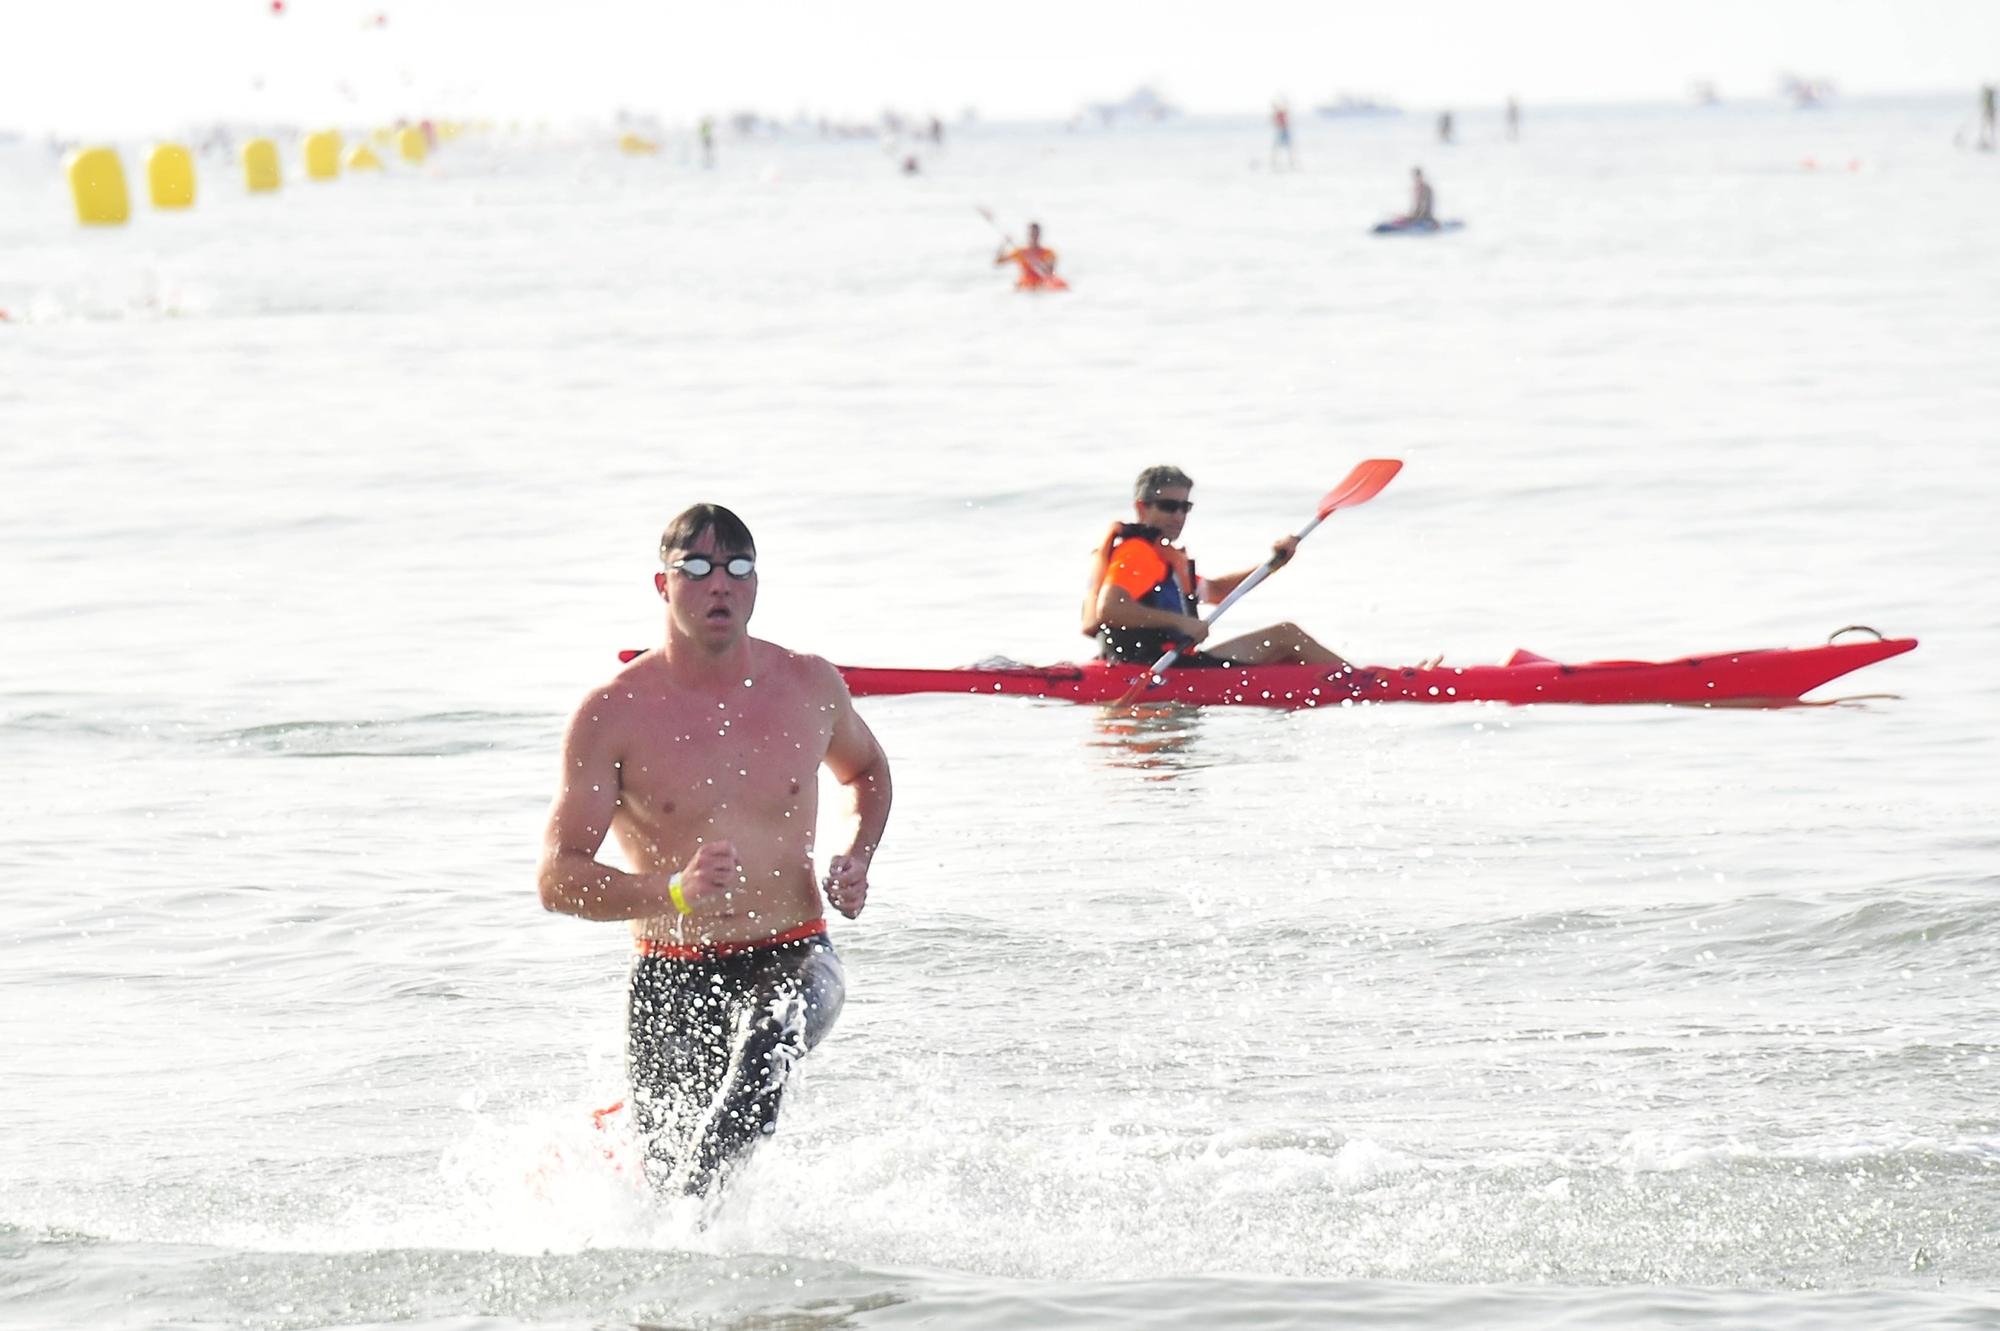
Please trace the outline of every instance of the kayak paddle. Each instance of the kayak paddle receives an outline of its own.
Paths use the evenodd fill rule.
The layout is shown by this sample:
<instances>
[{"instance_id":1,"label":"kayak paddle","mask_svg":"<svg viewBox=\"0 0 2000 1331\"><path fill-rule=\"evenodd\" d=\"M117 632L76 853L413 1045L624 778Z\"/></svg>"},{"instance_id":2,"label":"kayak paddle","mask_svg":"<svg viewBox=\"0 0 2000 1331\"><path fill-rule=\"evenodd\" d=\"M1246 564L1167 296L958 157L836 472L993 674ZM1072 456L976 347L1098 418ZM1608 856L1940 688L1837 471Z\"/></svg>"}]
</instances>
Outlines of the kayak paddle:
<instances>
[{"instance_id":1,"label":"kayak paddle","mask_svg":"<svg viewBox=\"0 0 2000 1331\"><path fill-rule=\"evenodd\" d=\"M1365 502L1378 494L1401 469L1404 463L1396 459L1368 459L1357 465L1342 482L1320 500L1314 517L1295 534L1300 542L1336 510ZM1278 567L1281 563L1275 551L1223 599L1204 621L1212 624ZM1177 647L1165 653L1113 705L1119 707L1129 706L1158 681L1160 674L1181 655L1182 649Z\"/></svg>"}]
</instances>

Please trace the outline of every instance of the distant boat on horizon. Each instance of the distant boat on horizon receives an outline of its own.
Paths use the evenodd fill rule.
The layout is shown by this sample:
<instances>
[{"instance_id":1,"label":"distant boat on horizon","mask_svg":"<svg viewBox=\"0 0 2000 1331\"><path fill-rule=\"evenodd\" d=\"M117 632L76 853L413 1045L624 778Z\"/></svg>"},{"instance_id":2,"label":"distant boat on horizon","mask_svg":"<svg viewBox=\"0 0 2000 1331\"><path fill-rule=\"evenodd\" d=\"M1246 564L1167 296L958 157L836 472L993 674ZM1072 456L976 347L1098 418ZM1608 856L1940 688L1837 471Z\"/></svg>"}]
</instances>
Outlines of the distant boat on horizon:
<instances>
[{"instance_id":1,"label":"distant boat on horizon","mask_svg":"<svg viewBox=\"0 0 2000 1331\"><path fill-rule=\"evenodd\" d=\"M1779 87L1782 94L1790 99L1797 109L1814 109L1822 106L1837 93L1832 80L1821 78L1804 78L1787 73L1779 79Z\"/></svg>"},{"instance_id":2,"label":"distant boat on horizon","mask_svg":"<svg viewBox=\"0 0 2000 1331\"><path fill-rule=\"evenodd\" d=\"M1179 109L1167 102L1151 86L1140 86L1122 100L1115 102L1089 104L1088 111L1104 125L1111 125L1121 119L1129 119L1157 122L1180 114Z\"/></svg>"},{"instance_id":3,"label":"distant boat on horizon","mask_svg":"<svg viewBox=\"0 0 2000 1331\"><path fill-rule=\"evenodd\" d=\"M1357 97L1342 93L1330 102L1314 107L1316 114L1329 118L1398 116L1404 114L1402 108L1367 97Z\"/></svg>"}]
</instances>

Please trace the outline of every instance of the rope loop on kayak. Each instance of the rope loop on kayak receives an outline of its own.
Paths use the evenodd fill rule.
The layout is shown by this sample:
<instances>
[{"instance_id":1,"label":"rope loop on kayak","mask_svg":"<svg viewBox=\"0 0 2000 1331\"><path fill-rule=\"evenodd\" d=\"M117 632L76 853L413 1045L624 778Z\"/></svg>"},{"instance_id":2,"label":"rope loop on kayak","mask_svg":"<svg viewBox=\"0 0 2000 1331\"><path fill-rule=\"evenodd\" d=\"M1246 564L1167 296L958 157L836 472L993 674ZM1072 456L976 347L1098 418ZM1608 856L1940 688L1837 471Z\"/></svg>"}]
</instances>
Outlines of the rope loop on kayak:
<instances>
[{"instance_id":1,"label":"rope loop on kayak","mask_svg":"<svg viewBox=\"0 0 2000 1331\"><path fill-rule=\"evenodd\" d=\"M1870 634L1877 641L1885 641L1885 636L1880 631L1866 625L1854 624L1839 629L1829 635L1828 644L1832 645L1843 635L1856 632Z\"/></svg>"}]
</instances>

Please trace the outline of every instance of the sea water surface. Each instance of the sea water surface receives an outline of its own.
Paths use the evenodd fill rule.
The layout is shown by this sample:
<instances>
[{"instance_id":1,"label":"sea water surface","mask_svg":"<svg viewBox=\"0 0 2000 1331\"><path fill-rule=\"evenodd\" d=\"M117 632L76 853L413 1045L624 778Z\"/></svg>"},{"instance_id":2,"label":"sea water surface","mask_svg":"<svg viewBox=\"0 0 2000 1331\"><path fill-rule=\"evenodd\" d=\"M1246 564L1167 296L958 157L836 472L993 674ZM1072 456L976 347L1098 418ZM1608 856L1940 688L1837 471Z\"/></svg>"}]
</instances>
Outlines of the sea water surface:
<instances>
[{"instance_id":1,"label":"sea water surface","mask_svg":"<svg viewBox=\"0 0 2000 1331\"><path fill-rule=\"evenodd\" d=\"M911 178L875 143L725 142L718 167L617 154L608 136L471 136L415 169L250 197L208 156L196 209L84 231L41 144L0 149L0 1326L213 1327L1989 1326L2000 1320L2000 1006L1995 422L2000 420L2000 162L1952 148L1957 102L1531 113L1518 144L1475 115L1446 149L1423 120L1300 124L1300 170L1271 172L1256 121L1099 132L1000 126L958 133ZM864 916L833 928L851 983L842 1025L804 1065L779 1132L710 1221L646 1201L592 1111L620 1098L625 932L541 912L531 876L567 711L661 625L650 580L663 521L697 498L731 504L759 536L759 634L856 665L1072 660L1083 559L1148 463L1176 462L1199 480L1188 542L1210 570L1244 567L1364 456L1406 459L1392 487L1320 528L1294 564L1232 612L1238 628L1290 617L1363 662L1494 661L1518 645L1569 661L1809 644L1855 622L1924 644L1785 711L1394 706L1124 717L1064 704L932 696L862 704L894 764L898 801ZM1074 292L1015 296L977 204L1014 232L1040 219ZM1464 232L1377 240L1420 163Z\"/></svg>"}]
</instances>

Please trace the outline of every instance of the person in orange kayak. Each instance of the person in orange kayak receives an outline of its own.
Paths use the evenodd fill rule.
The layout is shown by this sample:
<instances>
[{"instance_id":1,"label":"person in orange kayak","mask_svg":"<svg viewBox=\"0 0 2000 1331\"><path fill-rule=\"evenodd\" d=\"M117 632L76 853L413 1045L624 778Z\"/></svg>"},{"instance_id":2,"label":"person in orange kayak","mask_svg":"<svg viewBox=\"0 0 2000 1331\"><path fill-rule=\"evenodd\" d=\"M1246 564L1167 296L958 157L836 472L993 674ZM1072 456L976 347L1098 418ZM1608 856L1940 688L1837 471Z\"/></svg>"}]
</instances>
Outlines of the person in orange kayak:
<instances>
[{"instance_id":1,"label":"person in orange kayak","mask_svg":"<svg viewBox=\"0 0 2000 1331\"><path fill-rule=\"evenodd\" d=\"M1026 245L1013 248L1002 247L995 259L995 267L1011 262L1019 264L1021 272L1016 284L1017 290L1067 289L1067 284L1055 274L1057 253L1041 244L1041 229L1038 222L1030 222L1028 229L1028 241Z\"/></svg>"},{"instance_id":2,"label":"person in orange kayak","mask_svg":"<svg viewBox=\"0 0 2000 1331\"><path fill-rule=\"evenodd\" d=\"M1192 478L1176 467L1161 465L1140 472L1134 487L1135 522L1115 522L1098 548L1083 607L1083 633L1098 639L1103 659L1150 664L1172 649L1183 648L1177 668L1280 663L1349 666L1345 660L1292 623L1281 623L1220 642L1207 642L1209 627L1197 614L1199 602L1218 603L1253 572L1254 568L1212 578L1199 576L1179 540L1192 508ZM1281 567L1297 549L1298 538L1287 534L1272 546Z\"/></svg>"}]
</instances>

